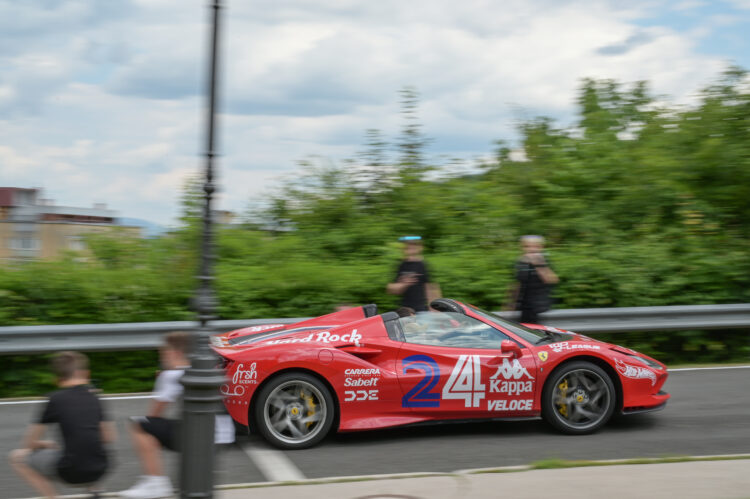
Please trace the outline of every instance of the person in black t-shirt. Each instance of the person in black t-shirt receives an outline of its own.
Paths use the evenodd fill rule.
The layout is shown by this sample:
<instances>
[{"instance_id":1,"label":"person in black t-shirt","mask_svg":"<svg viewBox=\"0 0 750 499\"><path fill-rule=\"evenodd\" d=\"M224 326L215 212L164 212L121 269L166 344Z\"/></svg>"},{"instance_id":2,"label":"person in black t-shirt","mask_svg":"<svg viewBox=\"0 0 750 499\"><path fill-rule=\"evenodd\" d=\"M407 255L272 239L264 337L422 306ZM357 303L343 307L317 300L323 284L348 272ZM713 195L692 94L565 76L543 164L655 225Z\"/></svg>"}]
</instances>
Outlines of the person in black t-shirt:
<instances>
[{"instance_id":1,"label":"person in black t-shirt","mask_svg":"<svg viewBox=\"0 0 750 499\"><path fill-rule=\"evenodd\" d=\"M12 451L10 455L11 467L34 488L47 497L53 498L57 494L52 480L59 480L69 484L86 484L96 497L95 484L108 469L108 458L104 444L115 439L114 425L108 421L101 404L90 385L87 356L77 352L61 352L52 357L52 369L55 374L60 389L51 394L35 423L31 423L24 442L24 448ZM59 424L63 442L62 450L55 441L42 440L47 424Z\"/></svg>"},{"instance_id":2,"label":"person in black t-shirt","mask_svg":"<svg viewBox=\"0 0 750 499\"><path fill-rule=\"evenodd\" d=\"M386 290L389 294L397 294L402 296L401 305L412 309L417 312L428 310L430 304L433 300L441 297L439 285L430 281L429 273L422 256L422 242L420 236L406 236L399 239L404 243L404 257L397 270L395 281L388 284Z\"/></svg>"},{"instance_id":3,"label":"person in black t-shirt","mask_svg":"<svg viewBox=\"0 0 750 499\"><path fill-rule=\"evenodd\" d=\"M539 314L549 310L551 305L551 289L559 280L557 275L551 270L543 252L544 239L540 236L529 235L521 237L521 243L524 254L515 264L515 277L516 283L509 289L509 297L506 308L522 311L519 322L539 324Z\"/></svg>"}]
</instances>

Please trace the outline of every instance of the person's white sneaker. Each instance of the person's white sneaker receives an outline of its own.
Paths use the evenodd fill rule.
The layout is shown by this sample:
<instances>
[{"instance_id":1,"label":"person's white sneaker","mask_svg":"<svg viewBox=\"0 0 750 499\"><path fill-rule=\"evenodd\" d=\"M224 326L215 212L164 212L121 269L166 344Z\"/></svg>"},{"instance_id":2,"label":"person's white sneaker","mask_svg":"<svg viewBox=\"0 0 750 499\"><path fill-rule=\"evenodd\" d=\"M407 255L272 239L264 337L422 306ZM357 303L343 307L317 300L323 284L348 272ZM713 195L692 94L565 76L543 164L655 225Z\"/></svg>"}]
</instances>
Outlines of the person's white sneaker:
<instances>
[{"instance_id":1,"label":"person's white sneaker","mask_svg":"<svg viewBox=\"0 0 750 499\"><path fill-rule=\"evenodd\" d=\"M149 480L149 476L144 475L139 477L138 481L130 488L126 490L118 492L118 495L123 498L132 499L140 498L141 496L139 494Z\"/></svg>"},{"instance_id":2,"label":"person's white sneaker","mask_svg":"<svg viewBox=\"0 0 750 499\"><path fill-rule=\"evenodd\" d=\"M166 476L146 476L143 480L138 483L132 488L120 493L120 496L129 499L158 499L172 496L174 492L170 479Z\"/></svg>"}]
</instances>

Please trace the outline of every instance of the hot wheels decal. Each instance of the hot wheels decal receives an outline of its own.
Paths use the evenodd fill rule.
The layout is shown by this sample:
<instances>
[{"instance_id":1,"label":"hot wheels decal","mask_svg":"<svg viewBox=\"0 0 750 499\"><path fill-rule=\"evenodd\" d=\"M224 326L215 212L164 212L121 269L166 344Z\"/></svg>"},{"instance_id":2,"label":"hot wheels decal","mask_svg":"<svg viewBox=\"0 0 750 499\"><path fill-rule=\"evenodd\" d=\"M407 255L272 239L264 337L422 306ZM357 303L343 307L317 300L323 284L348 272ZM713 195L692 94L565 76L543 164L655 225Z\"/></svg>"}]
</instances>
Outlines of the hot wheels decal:
<instances>
[{"instance_id":1,"label":"hot wheels decal","mask_svg":"<svg viewBox=\"0 0 750 499\"><path fill-rule=\"evenodd\" d=\"M427 355L413 355L403 359L403 365L402 370L405 375L410 370L421 370L425 375L417 384L402 397L402 407L406 408L417 407L423 408L440 406L440 394L431 392L438 381L440 376L440 370L436 361Z\"/></svg>"},{"instance_id":2,"label":"hot wheels decal","mask_svg":"<svg viewBox=\"0 0 750 499\"><path fill-rule=\"evenodd\" d=\"M455 399L464 400L465 407L479 407L481 401L485 396L485 386L481 381L481 368L480 357L477 355L461 355L453 369L449 378L442 391L442 399Z\"/></svg>"},{"instance_id":3,"label":"hot wheels decal","mask_svg":"<svg viewBox=\"0 0 750 499\"><path fill-rule=\"evenodd\" d=\"M628 378L635 379L650 379L653 387L656 383L657 379L655 373L646 367L636 366L624 363L618 359L615 359L616 368L619 373Z\"/></svg>"}]
</instances>

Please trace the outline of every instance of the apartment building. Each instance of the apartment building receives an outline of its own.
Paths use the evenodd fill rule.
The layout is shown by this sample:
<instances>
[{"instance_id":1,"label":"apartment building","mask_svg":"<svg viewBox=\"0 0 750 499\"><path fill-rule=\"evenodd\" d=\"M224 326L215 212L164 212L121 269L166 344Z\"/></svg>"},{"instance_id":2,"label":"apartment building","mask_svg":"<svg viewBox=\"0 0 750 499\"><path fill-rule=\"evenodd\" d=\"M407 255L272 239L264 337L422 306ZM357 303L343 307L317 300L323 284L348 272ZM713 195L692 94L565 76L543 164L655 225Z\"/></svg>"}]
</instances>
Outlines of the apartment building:
<instances>
[{"instance_id":1,"label":"apartment building","mask_svg":"<svg viewBox=\"0 0 750 499\"><path fill-rule=\"evenodd\" d=\"M69 207L54 205L51 201L41 198L39 189L8 187L0 187L0 260L37 259L55 259L67 251L85 252L84 235L115 230L123 230L134 235L140 235L140 228L119 225L115 211L108 209L104 204L97 204L90 208Z\"/></svg>"}]
</instances>

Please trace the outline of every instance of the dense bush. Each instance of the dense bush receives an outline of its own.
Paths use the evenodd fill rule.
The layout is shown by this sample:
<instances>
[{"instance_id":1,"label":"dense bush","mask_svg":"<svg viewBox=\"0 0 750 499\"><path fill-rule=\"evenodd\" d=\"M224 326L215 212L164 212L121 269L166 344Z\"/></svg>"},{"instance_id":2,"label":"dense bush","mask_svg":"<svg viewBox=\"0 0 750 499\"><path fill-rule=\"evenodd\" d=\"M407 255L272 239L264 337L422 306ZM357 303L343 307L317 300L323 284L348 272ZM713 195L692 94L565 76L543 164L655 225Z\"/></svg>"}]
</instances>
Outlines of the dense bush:
<instances>
[{"instance_id":1,"label":"dense bush","mask_svg":"<svg viewBox=\"0 0 750 499\"><path fill-rule=\"evenodd\" d=\"M563 129L544 117L521 124L523 158L500 143L495 158L458 174L453 165L435 165L425 160L424 139L415 119L416 95L406 91L407 123L396 143L399 156L394 159L380 132L370 130L363 155L337 165L311 160L297 181L284 185L264 209L249 214L246 225L221 227L217 240L216 286L221 318L299 317L328 313L337 303L377 303L384 311L397 305L396 298L384 293L400 257L397 237L409 233L424 236L428 266L445 294L493 310L500 308L512 279L511 269L521 234L536 233L547 236L550 261L562 280L555 292L558 308L611 307L750 302L750 97L744 71L732 68L703 92L700 104L690 109L667 109L653 100L642 82L627 89L611 81L585 81L579 95L580 120L571 127ZM72 254L60 261L17 264L0 269L0 325L178 320L192 318L189 303L194 290L200 206L198 186L193 181L185 193L181 228L153 240L132 239L123 234L91 236L88 260ZM615 339L666 361L689 362L747 360L749 353L746 333L686 332L682 333L618 335ZM152 370L153 359L134 354L101 354L103 359L123 359L120 367L102 360L100 376L107 390L143 389L149 376L132 375L133 385L118 385L119 369L141 366ZM8 387L39 360L19 356L4 364L0 379ZM36 372L28 377L43 384L47 375Z\"/></svg>"}]
</instances>

